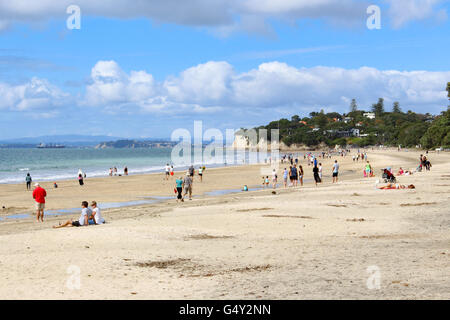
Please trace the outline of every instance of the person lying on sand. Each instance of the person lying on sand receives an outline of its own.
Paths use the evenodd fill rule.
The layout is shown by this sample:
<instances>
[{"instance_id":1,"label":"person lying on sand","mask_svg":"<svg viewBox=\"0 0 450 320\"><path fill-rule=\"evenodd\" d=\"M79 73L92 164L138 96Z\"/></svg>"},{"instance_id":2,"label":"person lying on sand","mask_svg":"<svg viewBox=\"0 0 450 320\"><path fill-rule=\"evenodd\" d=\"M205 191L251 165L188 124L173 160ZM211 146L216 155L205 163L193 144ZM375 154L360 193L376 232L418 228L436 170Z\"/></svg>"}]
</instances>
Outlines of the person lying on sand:
<instances>
[{"instance_id":1,"label":"person lying on sand","mask_svg":"<svg viewBox=\"0 0 450 320\"><path fill-rule=\"evenodd\" d=\"M415 189L415 186L412 184L407 186L398 184L388 183L386 186L378 187L378 189L386 190L389 189Z\"/></svg>"},{"instance_id":2,"label":"person lying on sand","mask_svg":"<svg viewBox=\"0 0 450 320\"><path fill-rule=\"evenodd\" d=\"M59 224L58 226L53 226L53 228L72 227L88 226L89 224L89 220L92 214L92 210L88 208L88 203L87 201L83 201L81 205L82 209L81 214L79 220L77 220L73 221L69 220L63 224Z\"/></svg>"}]
</instances>

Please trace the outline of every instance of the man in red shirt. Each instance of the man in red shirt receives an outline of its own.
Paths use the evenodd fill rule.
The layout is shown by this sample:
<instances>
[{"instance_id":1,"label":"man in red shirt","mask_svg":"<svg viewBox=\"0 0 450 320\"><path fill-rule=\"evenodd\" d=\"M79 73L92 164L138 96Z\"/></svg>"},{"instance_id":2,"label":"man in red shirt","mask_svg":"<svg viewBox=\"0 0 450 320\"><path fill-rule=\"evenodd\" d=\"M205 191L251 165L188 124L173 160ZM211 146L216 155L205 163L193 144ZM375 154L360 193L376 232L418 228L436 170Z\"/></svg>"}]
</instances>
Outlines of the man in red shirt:
<instances>
[{"instance_id":1,"label":"man in red shirt","mask_svg":"<svg viewBox=\"0 0 450 320\"><path fill-rule=\"evenodd\" d=\"M36 208L37 212L36 213L38 223L40 218L42 223L43 222L43 218L45 205L46 190L41 187L40 187L39 183L35 183L35 188L33 192L33 198L35 199L36 203Z\"/></svg>"}]
</instances>

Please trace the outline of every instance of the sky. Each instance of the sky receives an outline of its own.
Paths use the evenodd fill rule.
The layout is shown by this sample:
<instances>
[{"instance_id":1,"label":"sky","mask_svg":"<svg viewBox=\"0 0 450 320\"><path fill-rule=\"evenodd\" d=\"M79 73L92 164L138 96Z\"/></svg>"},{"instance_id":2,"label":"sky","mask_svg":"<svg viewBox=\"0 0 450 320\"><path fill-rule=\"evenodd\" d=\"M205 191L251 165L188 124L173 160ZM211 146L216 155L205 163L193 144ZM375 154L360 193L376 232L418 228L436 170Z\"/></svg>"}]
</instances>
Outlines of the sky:
<instances>
[{"instance_id":1,"label":"sky","mask_svg":"<svg viewBox=\"0 0 450 320\"><path fill-rule=\"evenodd\" d=\"M203 121L203 128L231 129L248 128L295 115L306 116L313 111L348 112L351 99L356 98L359 109L366 110L382 96L388 112L396 100L404 111L438 114L448 106L446 83L450 81L450 39L450 0L190 0L143 1L107 0L103 1L67 0L0 0L0 140L23 137L66 134L107 135L129 138L167 138L178 128L193 129L194 121ZM80 8L80 29L67 28L76 21L67 10L71 4ZM367 10L373 4L380 9L380 28L370 28L374 11Z\"/></svg>"}]
</instances>

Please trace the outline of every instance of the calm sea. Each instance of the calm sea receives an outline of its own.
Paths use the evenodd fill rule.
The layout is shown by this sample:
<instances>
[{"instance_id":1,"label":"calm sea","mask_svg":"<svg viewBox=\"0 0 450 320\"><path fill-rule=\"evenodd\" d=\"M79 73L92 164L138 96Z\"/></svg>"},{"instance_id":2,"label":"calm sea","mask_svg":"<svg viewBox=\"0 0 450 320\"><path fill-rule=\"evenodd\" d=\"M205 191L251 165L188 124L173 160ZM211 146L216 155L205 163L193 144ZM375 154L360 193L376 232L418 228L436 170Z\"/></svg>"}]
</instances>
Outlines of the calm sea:
<instances>
[{"instance_id":1,"label":"calm sea","mask_svg":"<svg viewBox=\"0 0 450 320\"><path fill-rule=\"evenodd\" d=\"M94 177L107 176L111 167L118 167L118 174L123 174L123 168L127 166L130 174L149 173L154 172L163 171L166 163L170 163L172 148L166 148L111 149L74 149L70 148L60 149L0 149L0 183L21 183L25 181L25 177L28 172L31 174L33 181L49 181L67 179L76 179L79 168L87 174L87 178ZM243 153L238 153L235 155L237 164L242 163L242 159L249 157ZM214 166L220 166L219 163ZM196 163L193 165L201 165Z\"/></svg>"}]
</instances>

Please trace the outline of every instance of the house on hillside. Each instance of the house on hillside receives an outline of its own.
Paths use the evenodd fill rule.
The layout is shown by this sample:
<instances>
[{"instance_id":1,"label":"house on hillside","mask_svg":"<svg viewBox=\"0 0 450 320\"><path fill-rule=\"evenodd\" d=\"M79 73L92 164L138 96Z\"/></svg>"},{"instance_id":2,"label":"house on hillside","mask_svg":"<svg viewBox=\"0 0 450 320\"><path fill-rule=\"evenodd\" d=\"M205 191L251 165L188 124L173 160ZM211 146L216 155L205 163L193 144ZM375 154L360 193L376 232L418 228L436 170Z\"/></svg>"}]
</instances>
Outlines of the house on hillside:
<instances>
[{"instance_id":1,"label":"house on hillside","mask_svg":"<svg viewBox=\"0 0 450 320\"><path fill-rule=\"evenodd\" d=\"M353 128L349 130L339 130L334 132L335 136L340 137L359 137L360 135L360 130L355 128Z\"/></svg>"},{"instance_id":2,"label":"house on hillside","mask_svg":"<svg viewBox=\"0 0 450 320\"><path fill-rule=\"evenodd\" d=\"M368 113L364 113L363 116L370 119L375 119L376 115L375 117L375 113L371 112L366 112Z\"/></svg>"},{"instance_id":3,"label":"house on hillside","mask_svg":"<svg viewBox=\"0 0 450 320\"><path fill-rule=\"evenodd\" d=\"M352 117L345 117L343 121L344 123L348 123L348 122L352 121Z\"/></svg>"}]
</instances>

